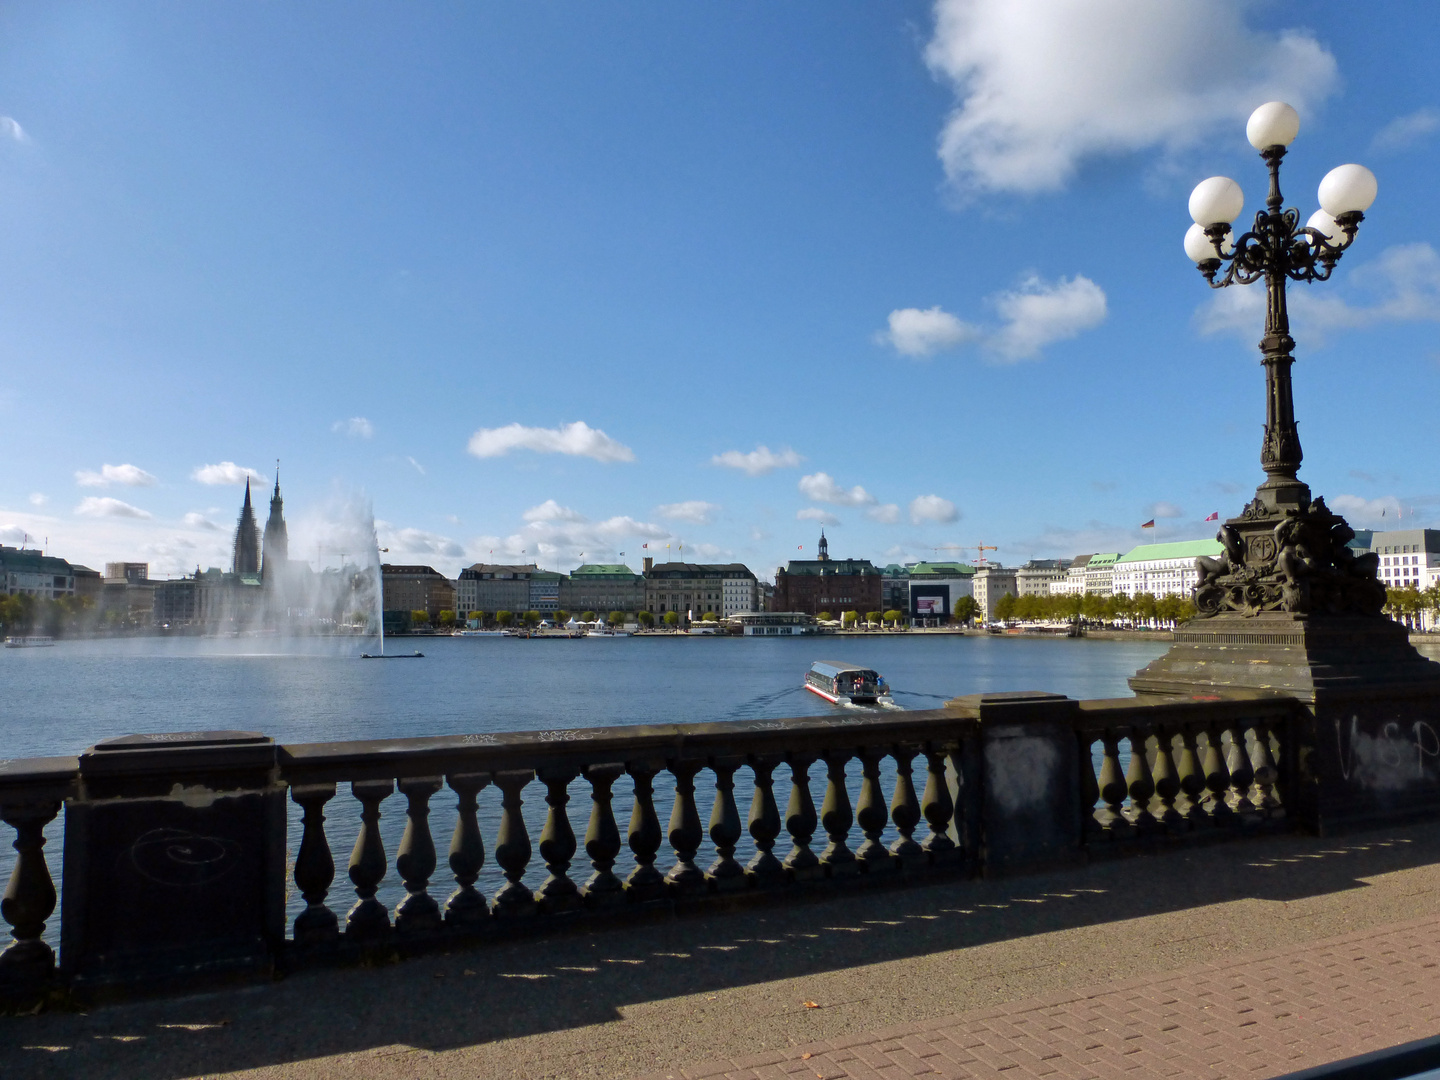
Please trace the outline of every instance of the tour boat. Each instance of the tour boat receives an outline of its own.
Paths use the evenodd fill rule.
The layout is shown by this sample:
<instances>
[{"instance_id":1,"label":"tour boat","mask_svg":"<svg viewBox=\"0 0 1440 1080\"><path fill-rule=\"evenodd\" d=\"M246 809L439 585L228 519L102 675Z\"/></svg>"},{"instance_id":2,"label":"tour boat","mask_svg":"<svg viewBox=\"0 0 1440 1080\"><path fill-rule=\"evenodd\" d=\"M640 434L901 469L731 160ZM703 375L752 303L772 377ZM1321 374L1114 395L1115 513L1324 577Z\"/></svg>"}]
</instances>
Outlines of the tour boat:
<instances>
[{"instance_id":1,"label":"tour boat","mask_svg":"<svg viewBox=\"0 0 1440 1080\"><path fill-rule=\"evenodd\" d=\"M41 635L30 635L26 636L15 636L7 637L4 642L5 648L51 647L55 645L55 641L53 637Z\"/></svg>"},{"instance_id":2,"label":"tour boat","mask_svg":"<svg viewBox=\"0 0 1440 1080\"><path fill-rule=\"evenodd\" d=\"M632 636L629 631L605 628L601 629L591 629L587 631L585 637L602 638L620 638Z\"/></svg>"},{"instance_id":3,"label":"tour boat","mask_svg":"<svg viewBox=\"0 0 1440 1080\"><path fill-rule=\"evenodd\" d=\"M889 688L883 677L871 669L834 661L816 661L806 676L804 688L835 704L895 707Z\"/></svg>"}]
</instances>

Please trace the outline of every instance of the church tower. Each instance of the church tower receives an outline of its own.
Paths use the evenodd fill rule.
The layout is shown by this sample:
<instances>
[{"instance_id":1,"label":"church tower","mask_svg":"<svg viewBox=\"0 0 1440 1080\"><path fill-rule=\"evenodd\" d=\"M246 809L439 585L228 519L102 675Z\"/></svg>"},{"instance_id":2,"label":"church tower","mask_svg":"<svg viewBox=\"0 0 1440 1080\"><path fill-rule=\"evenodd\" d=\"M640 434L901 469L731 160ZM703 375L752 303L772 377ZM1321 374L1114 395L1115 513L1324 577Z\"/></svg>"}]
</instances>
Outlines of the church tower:
<instances>
[{"instance_id":1,"label":"church tower","mask_svg":"<svg viewBox=\"0 0 1440 1080\"><path fill-rule=\"evenodd\" d=\"M828 542L825 536L822 527L822 530L818 546L818 561L829 561L828 546Z\"/></svg>"},{"instance_id":2,"label":"church tower","mask_svg":"<svg viewBox=\"0 0 1440 1080\"><path fill-rule=\"evenodd\" d=\"M272 584L283 575L288 562L288 533L283 514L283 500L280 492L277 467L275 486L270 503L270 510L263 536L263 560L261 566L262 579L268 584Z\"/></svg>"},{"instance_id":3,"label":"church tower","mask_svg":"<svg viewBox=\"0 0 1440 1080\"><path fill-rule=\"evenodd\" d=\"M249 480L247 479L244 501L237 527L234 545L232 572L236 574L253 574L259 572L259 532L253 511Z\"/></svg>"}]
</instances>

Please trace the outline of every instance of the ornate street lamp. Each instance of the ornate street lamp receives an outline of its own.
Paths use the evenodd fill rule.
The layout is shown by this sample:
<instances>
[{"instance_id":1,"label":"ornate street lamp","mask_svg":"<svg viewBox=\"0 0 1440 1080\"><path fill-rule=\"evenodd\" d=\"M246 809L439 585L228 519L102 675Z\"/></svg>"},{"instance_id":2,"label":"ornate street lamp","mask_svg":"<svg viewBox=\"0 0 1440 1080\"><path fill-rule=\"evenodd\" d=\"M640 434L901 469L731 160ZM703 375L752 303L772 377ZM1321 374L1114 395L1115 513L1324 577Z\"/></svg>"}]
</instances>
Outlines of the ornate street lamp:
<instances>
[{"instance_id":1,"label":"ornate street lamp","mask_svg":"<svg viewBox=\"0 0 1440 1080\"><path fill-rule=\"evenodd\" d=\"M1200 580L1194 597L1202 618L1230 611L1249 616L1265 611L1379 616L1386 594L1377 577L1377 556L1356 556L1347 545L1355 534L1341 517L1332 513L1296 476L1302 460L1291 387L1294 340L1290 335L1286 299L1287 282L1326 280L1351 242L1377 191L1375 176L1360 164L1343 164L1326 175L1319 187L1320 208L1302 228L1298 209L1283 209L1279 167L1300 126L1297 112L1288 104L1272 101L1255 110L1247 124L1247 137L1269 167L1269 191L1264 210L1257 212L1252 229L1236 237L1231 226L1243 210L1244 196L1237 182L1224 176L1202 180L1190 196L1189 209L1195 223L1185 235L1184 248L1213 289L1265 281L1267 293L1265 333L1259 344L1266 373L1266 419L1260 460L1267 477L1240 516L1225 523L1217 537L1226 549L1222 558L1199 560Z\"/></svg>"}]
</instances>

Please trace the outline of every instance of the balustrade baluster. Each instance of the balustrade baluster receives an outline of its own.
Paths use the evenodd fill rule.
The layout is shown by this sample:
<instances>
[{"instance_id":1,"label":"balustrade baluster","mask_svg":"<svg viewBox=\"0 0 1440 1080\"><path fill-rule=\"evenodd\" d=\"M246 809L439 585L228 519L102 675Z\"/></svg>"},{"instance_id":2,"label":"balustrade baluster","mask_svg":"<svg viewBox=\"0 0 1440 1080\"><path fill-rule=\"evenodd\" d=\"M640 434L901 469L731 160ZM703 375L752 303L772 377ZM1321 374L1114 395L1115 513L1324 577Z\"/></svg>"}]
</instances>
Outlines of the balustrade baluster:
<instances>
[{"instance_id":1,"label":"balustrade baluster","mask_svg":"<svg viewBox=\"0 0 1440 1080\"><path fill-rule=\"evenodd\" d=\"M1259 809L1249 796L1254 777L1246 735L1246 725L1241 721L1229 730L1231 740L1228 748L1227 763L1231 778L1230 799L1232 807L1236 813L1252 819Z\"/></svg>"},{"instance_id":2,"label":"balustrade baluster","mask_svg":"<svg viewBox=\"0 0 1440 1080\"><path fill-rule=\"evenodd\" d=\"M862 779L860 795L856 810L856 819L865 838L855 854L860 866L867 873L886 873L899 870L900 866L881 842L880 838L888 821L888 814L879 779L879 766L888 751L879 747L865 747L860 752L862 767Z\"/></svg>"},{"instance_id":3,"label":"balustrade baluster","mask_svg":"<svg viewBox=\"0 0 1440 1080\"><path fill-rule=\"evenodd\" d=\"M622 762L587 766L583 771L591 786L592 807L585 839L585 850L595 871L580 891L584 902L589 907L602 908L614 906L624 901L624 886L612 869L621 848L621 839L612 808L613 783L626 770Z\"/></svg>"},{"instance_id":4,"label":"balustrade baluster","mask_svg":"<svg viewBox=\"0 0 1440 1080\"><path fill-rule=\"evenodd\" d=\"M444 924L457 929L472 928L484 922L489 916L488 906L482 893L474 887L484 863L485 849L477 818L477 795L491 781L488 773L453 773L446 776L447 785L457 794L457 820L450 844L448 864L459 888L447 899L444 911Z\"/></svg>"},{"instance_id":5,"label":"balustrade baluster","mask_svg":"<svg viewBox=\"0 0 1440 1080\"><path fill-rule=\"evenodd\" d=\"M1213 722L1206 727L1206 747L1203 764L1207 793L1204 799L1203 808L1211 823L1217 825L1228 825L1233 814L1226 798L1231 782L1222 747L1219 723Z\"/></svg>"},{"instance_id":6,"label":"balustrade baluster","mask_svg":"<svg viewBox=\"0 0 1440 1080\"><path fill-rule=\"evenodd\" d=\"M0 819L15 829L16 835L12 845L17 854L10 878L0 903L0 914L11 927L13 942L0 952L0 995L15 1003L28 1002L30 995L44 990L55 969L54 951L43 939L44 928L56 905L56 892L43 855L46 840L42 829L60 813L61 801L0 805Z\"/></svg>"},{"instance_id":7,"label":"balustrade baluster","mask_svg":"<svg viewBox=\"0 0 1440 1080\"><path fill-rule=\"evenodd\" d=\"M896 779L890 807L890 817L900 835L888 848L897 866L907 869L923 866L927 856L920 844L913 839L913 833L921 818L920 805L915 792L912 777L912 762L919 750L912 746L897 746L891 754L896 764Z\"/></svg>"},{"instance_id":8,"label":"balustrade baluster","mask_svg":"<svg viewBox=\"0 0 1440 1080\"><path fill-rule=\"evenodd\" d=\"M817 758L815 754L793 753L786 756L791 769L792 783L787 805L785 827L792 840L792 848L782 864L792 881L808 881L819 877L824 873L818 858L809 846L819 823L810 789L808 770Z\"/></svg>"},{"instance_id":9,"label":"balustrade baluster","mask_svg":"<svg viewBox=\"0 0 1440 1080\"><path fill-rule=\"evenodd\" d=\"M1193 827L1200 823L1204 816L1200 800L1205 788L1205 776L1199 762L1196 731L1192 727L1184 726L1180 733L1182 748L1177 765L1177 772L1182 799L1180 811L1188 826Z\"/></svg>"},{"instance_id":10,"label":"balustrade baluster","mask_svg":"<svg viewBox=\"0 0 1440 1080\"><path fill-rule=\"evenodd\" d=\"M407 894L394 911L396 932L407 935L423 934L437 930L441 924L439 904L427 893L428 883L436 868L436 852L428 821L430 799L443 785L442 777L402 778L397 786L407 799L407 822L397 854L396 867L404 883Z\"/></svg>"},{"instance_id":11,"label":"balustrade baluster","mask_svg":"<svg viewBox=\"0 0 1440 1080\"><path fill-rule=\"evenodd\" d=\"M773 772L781 759L777 757L752 756L750 760L755 782L755 786L747 822L748 830L758 849L744 871L752 885L768 887L780 884L785 880L784 866L772 852L781 829L781 821L773 790L774 783Z\"/></svg>"},{"instance_id":12,"label":"balustrade baluster","mask_svg":"<svg viewBox=\"0 0 1440 1080\"><path fill-rule=\"evenodd\" d=\"M1157 747L1153 778L1155 798L1151 805L1151 812L1159 824L1171 832L1180 832L1185 824L1185 818L1177 809L1175 803L1181 789L1173 756L1174 730L1166 725L1159 725L1156 730Z\"/></svg>"},{"instance_id":13,"label":"balustrade baluster","mask_svg":"<svg viewBox=\"0 0 1440 1080\"><path fill-rule=\"evenodd\" d=\"M1281 805L1274 792L1278 777L1278 770L1271 748L1270 727L1263 721L1256 721L1254 728L1254 742L1251 747L1250 757L1256 789L1254 800L1262 813L1272 817Z\"/></svg>"},{"instance_id":14,"label":"balustrade baluster","mask_svg":"<svg viewBox=\"0 0 1440 1080\"><path fill-rule=\"evenodd\" d=\"M946 774L945 751L928 746L924 751L929 767L921 804L921 809L929 828L929 834L921 844L932 866L948 865L956 861L958 856L955 843L947 833L955 810Z\"/></svg>"},{"instance_id":15,"label":"balustrade baluster","mask_svg":"<svg viewBox=\"0 0 1440 1080\"><path fill-rule=\"evenodd\" d=\"M361 803L361 826L349 860L348 875L354 885L358 900L347 915L346 938L363 943L378 941L388 935L391 925L388 911L376 898L377 889L386 874L387 860L378 824L381 816L379 803L394 792L394 780L387 779L351 782L352 795Z\"/></svg>"},{"instance_id":16,"label":"balustrade baluster","mask_svg":"<svg viewBox=\"0 0 1440 1080\"><path fill-rule=\"evenodd\" d=\"M717 857L705 874L707 882L717 891L729 891L746 887L745 868L734 858L735 847L743 832L734 795L734 772L745 760L743 756L711 757L710 766L715 775L716 792L709 824L709 835L717 850Z\"/></svg>"},{"instance_id":17,"label":"balustrade baluster","mask_svg":"<svg viewBox=\"0 0 1440 1080\"><path fill-rule=\"evenodd\" d=\"M826 751L823 755L827 768L827 785L820 815L820 822L830 841L820 855L820 862L829 878L845 877L858 873L859 867L855 855L847 846L848 835L854 819L846 782L845 769L852 752L844 750Z\"/></svg>"},{"instance_id":18,"label":"balustrade baluster","mask_svg":"<svg viewBox=\"0 0 1440 1080\"><path fill-rule=\"evenodd\" d=\"M627 763L627 770L633 779L635 801L628 827L628 843L637 864L625 883L627 898L639 902L655 900L664 896L665 890L664 878L654 865L663 838L654 804L653 779L663 767L663 761L640 761Z\"/></svg>"},{"instance_id":19,"label":"balustrade baluster","mask_svg":"<svg viewBox=\"0 0 1440 1080\"><path fill-rule=\"evenodd\" d=\"M1083 811L1083 831L1087 840L1104 831L1096 816L1100 795L1100 791L1093 760L1093 747L1095 740L1093 734L1077 733L1077 752L1080 776L1080 792Z\"/></svg>"},{"instance_id":20,"label":"balustrade baluster","mask_svg":"<svg viewBox=\"0 0 1440 1080\"><path fill-rule=\"evenodd\" d=\"M539 769L538 776L547 789L545 800L549 808L538 847L539 852L549 874L536 895L541 912L552 914L577 909L582 903L579 887L567 874L577 847L577 841L566 810L569 799L568 786L579 774L579 768L574 766Z\"/></svg>"},{"instance_id":21,"label":"balustrade baluster","mask_svg":"<svg viewBox=\"0 0 1440 1080\"><path fill-rule=\"evenodd\" d=\"M1099 779L1099 797L1106 805L1095 811L1094 817L1104 831L1114 838L1128 836L1133 829L1124 811L1124 803L1128 789L1119 765L1118 734L1115 729L1106 729L1102 736L1102 762Z\"/></svg>"},{"instance_id":22,"label":"balustrade baluster","mask_svg":"<svg viewBox=\"0 0 1440 1080\"><path fill-rule=\"evenodd\" d=\"M1130 800L1127 817L1138 830L1149 830L1158 824L1148 808L1155 793L1155 787L1148 759L1147 737L1143 731L1132 728L1129 735L1130 749L1130 764L1125 778Z\"/></svg>"},{"instance_id":23,"label":"balustrade baluster","mask_svg":"<svg viewBox=\"0 0 1440 1080\"><path fill-rule=\"evenodd\" d=\"M703 766L701 761L674 759L667 761L667 767L675 778L676 792L668 829L667 838L676 855L676 863L665 876L666 885L676 894L685 895L703 891L706 881L704 873L695 865L694 860L704 835L695 800L695 777Z\"/></svg>"},{"instance_id":24,"label":"balustrade baluster","mask_svg":"<svg viewBox=\"0 0 1440 1080\"><path fill-rule=\"evenodd\" d=\"M337 941L339 933L337 915L324 904L335 875L333 855L324 828L324 805L336 794L336 785L332 782L291 787L291 798L302 810L302 837L294 867L294 880L308 906L295 919L293 933L295 944L302 947L324 946Z\"/></svg>"},{"instance_id":25,"label":"balustrade baluster","mask_svg":"<svg viewBox=\"0 0 1440 1080\"><path fill-rule=\"evenodd\" d=\"M497 892L493 901L493 915L502 919L534 915L536 908L534 896L522 879L532 854L531 844L521 810L523 805L521 795L525 787L535 776L534 770L503 770L494 774L494 782L502 793L502 815L495 848L495 860L502 870L507 882Z\"/></svg>"}]
</instances>

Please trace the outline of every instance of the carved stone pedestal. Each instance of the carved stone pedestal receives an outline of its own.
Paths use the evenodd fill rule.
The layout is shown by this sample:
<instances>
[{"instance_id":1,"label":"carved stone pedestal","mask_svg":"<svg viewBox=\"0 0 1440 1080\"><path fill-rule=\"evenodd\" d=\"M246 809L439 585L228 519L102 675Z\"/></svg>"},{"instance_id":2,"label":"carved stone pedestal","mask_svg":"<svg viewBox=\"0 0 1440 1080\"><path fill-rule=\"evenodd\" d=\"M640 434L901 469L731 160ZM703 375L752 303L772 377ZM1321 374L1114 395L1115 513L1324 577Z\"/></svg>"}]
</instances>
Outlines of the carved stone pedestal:
<instances>
[{"instance_id":1,"label":"carved stone pedestal","mask_svg":"<svg viewBox=\"0 0 1440 1080\"><path fill-rule=\"evenodd\" d=\"M1282 767L1290 771L1291 817L1322 833L1440 811L1440 665L1422 657L1409 643L1406 628L1383 616L1306 614L1283 611L1263 611L1250 617L1231 612L1191 621L1178 628L1171 650L1129 679L1132 689L1141 696L1223 696L1228 689L1272 690L1298 698L1304 710L1297 738L1287 751Z\"/></svg>"}]
</instances>

